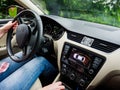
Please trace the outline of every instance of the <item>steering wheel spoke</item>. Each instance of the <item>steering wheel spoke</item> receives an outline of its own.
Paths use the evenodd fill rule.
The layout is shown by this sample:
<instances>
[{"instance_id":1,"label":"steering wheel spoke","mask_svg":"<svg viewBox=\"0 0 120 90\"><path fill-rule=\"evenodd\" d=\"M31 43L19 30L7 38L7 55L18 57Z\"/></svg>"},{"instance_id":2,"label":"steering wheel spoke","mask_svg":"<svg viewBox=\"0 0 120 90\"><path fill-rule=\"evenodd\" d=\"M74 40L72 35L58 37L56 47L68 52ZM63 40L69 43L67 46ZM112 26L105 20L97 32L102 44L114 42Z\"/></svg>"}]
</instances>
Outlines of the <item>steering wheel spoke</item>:
<instances>
[{"instance_id":1,"label":"steering wheel spoke","mask_svg":"<svg viewBox=\"0 0 120 90\"><path fill-rule=\"evenodd\" d=\"M29 54L32 50L32 47L30 46L26 46L22 49L23 53L24 56L29 55Z\"/></svg>"},{"instance_id":2,"label":"steering wheel spoke","mask_svg":"<svg viewBox=\"0 0 120 90\"><path fill-rule=\"evenodd\" d=\"M35 29L37 29L37 25L35 21L36 20L31 20L31 23L27 26L31 29L31 33L34 34L35 34L37 30Z\"/></svg>"}]
</instances>

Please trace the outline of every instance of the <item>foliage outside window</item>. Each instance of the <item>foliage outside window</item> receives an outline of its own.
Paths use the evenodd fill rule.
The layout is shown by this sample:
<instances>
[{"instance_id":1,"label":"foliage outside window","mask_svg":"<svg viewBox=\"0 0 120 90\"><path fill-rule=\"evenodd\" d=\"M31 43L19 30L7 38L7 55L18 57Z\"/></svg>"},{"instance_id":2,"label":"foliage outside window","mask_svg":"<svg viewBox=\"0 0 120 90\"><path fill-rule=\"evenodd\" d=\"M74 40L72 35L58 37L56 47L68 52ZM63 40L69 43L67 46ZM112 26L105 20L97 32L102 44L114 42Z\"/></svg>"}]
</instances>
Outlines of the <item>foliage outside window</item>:
<instances>
[{"instance_id":1,"label":"foliage outside window","mask_svg":"<svg viewBox=\"0 0 120 90\"><path fill-rule=\"evenodd\" d=\"M17 5L17 3L13 0L0 0L0 19L10 18L8 15L8 9L7 11L8 8L7 7L11 5Z\"/></svg>"},{"instance_id":2,"label":"foliage outside window","mask_svg":"<svg viewBox=\"0 0 120 90\"><path fill-rule=\"evenodd\" d=\"M120 0L30 0L33 2L38 6L44 11L48 14L52 14L57 15L68 18L80 19L89 21L94 22L105 24L111 25L114 26L120 27Z\"/></svg>"}]
</instances>

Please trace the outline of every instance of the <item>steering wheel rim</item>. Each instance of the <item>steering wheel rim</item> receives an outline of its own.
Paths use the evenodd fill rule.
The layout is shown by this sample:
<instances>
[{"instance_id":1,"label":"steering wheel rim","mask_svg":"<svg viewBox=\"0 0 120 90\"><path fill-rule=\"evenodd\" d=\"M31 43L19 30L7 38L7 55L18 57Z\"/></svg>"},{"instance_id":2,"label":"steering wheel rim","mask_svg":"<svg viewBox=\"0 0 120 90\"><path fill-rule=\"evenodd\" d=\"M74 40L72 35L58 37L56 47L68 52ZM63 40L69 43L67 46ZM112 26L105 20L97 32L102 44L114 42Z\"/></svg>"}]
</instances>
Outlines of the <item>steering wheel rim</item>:
<instances>
[{"instance_id":1,"label":"steering wheel rim","mask_svg":"<svg viewBox=\"0 0 120 90\"><path fill-rule=\"evenodd\" d=\"M17 28L16 33L16 35L19 35L19 36L16 36L18 39L15 39L18 40L17 42L19 42L20 39L19 39L21 34L22 34L24 33L20 33L19 32L21 32L20 29L24 31L25 28L26 30L25 32L29 31L28 32L28 34L29 38L28 37L27 37L27 39L30 39L28 40L25 40L28 42L27 45L25 41L24 39L26 39L26 38L26 37L25 38L21 40L23 43L24 40L24 43L24 44L17 43L19 47L20 48L21 48L23 53L21 57L16 56L13 52L12 46L11 43L13 30L12 28L8 31L7 38L7 50L9 55L11 59L17 62L24 61L28 59L33 56L34 56L34 55L38 49L42 44L43 38L43 28L42 21L39 15L35 12L31 10L27 9L28 10L24 10L17 15L13 20L13 22L19 19L19 23L20 23ZM31 25L27 23L27 24L20 21L21 17L26 15L30 15L34 16L34 19L35 21L33 26L29 26ZM18 34L17 33L17 30L19 30L18 33ZM21 29L22 27L23 29ZM26 36L26 35L23 35L25 36Z\"/></svg>"}]
</instances>

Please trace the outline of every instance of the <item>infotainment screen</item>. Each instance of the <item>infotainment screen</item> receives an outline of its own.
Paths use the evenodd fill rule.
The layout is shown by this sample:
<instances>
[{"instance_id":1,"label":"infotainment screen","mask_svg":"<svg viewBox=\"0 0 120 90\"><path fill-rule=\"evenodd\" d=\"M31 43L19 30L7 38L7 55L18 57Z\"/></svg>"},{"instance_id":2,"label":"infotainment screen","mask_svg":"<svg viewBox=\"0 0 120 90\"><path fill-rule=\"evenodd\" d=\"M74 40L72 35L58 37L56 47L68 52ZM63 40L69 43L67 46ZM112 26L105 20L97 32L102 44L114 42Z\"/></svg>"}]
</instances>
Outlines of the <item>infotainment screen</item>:
<instances>
[{"instance_id":1,"label":"infotainment screen","mask_svg":"<svg viewBox=\"0 0 120 90\"><path fill-rule=\"evenodd\" d=\"M89 56L87 55L86 55L80 51L75 48L72 48L69 58L69 60L70 60L77 63L87 66L89 64L90 60Z\"/></svg>"}]
</instances>

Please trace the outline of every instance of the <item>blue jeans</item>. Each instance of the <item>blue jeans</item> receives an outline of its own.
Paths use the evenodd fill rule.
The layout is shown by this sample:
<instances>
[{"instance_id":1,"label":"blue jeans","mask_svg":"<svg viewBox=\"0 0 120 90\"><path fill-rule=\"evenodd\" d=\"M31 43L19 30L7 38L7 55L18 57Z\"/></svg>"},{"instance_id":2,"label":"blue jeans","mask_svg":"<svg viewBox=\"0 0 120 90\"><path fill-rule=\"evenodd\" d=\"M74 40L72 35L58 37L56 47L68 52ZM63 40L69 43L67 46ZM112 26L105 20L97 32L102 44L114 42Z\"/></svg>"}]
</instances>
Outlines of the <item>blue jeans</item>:
<instances>
[{"instance_id":1,"label":"blue jeans","mask_svg":"<svg viewBox=\"0 0 120 90\"><path fill-rule=\"evenodd\" d=\"M23 62L19 62L19 63L12 60L10 59L12 58L8 57L7 58L0 60L0 65L4 62L8 62L10 65L6 72L2 73L0 73L0 82L6 78L8 76L19 68L27 62L30 60L27 60ZM16 54L17 56L21 57L22 53L20 52Z\"/></svg>"},{"instance_id":2,"label":"blue jeans","mask_svg":"<svg viewBox=\"0 0 120 90\"><path fill-rule=\"evenodd\" d=\"M41 74L44 72L46 75L46 72L48 76L52 75L52 73L56 73L56 69L43 57L35 57L35 58L26 63L25 62L21 62L20 64L13 61L11 61L13 64L10 63L11 65L8 70L8 72L7 70L4 74L3 72L4 75L6 73L8 75L10 75L4 79L0 82L0 90L29 90L33 84L39 76ZM12 71L14 71L17 66L17 70L14 72ZM0 78L2 78L3 75L4 78L3 74L2 76L0 74ZM11 73L11 71L14 73L10 74L8 73Z\"/></svg>"}]
</instances>

